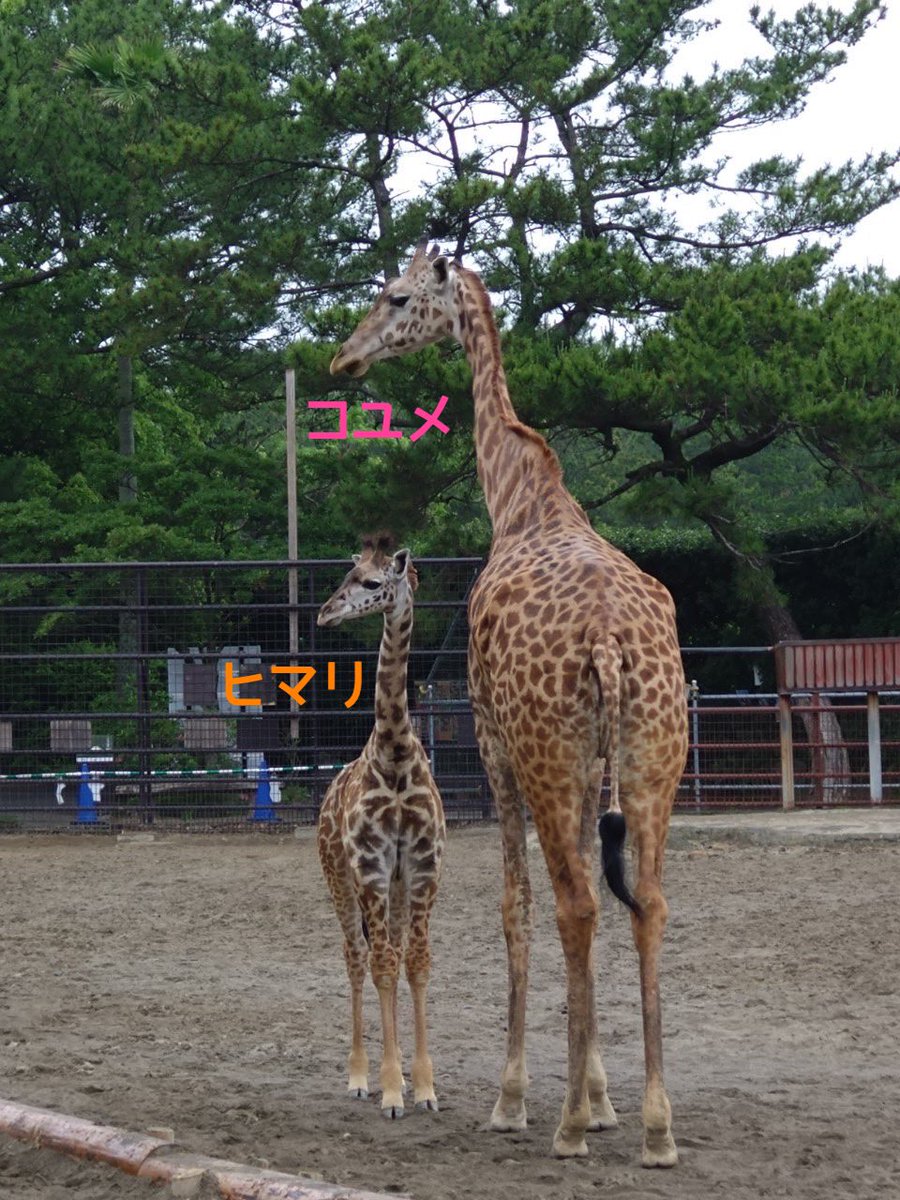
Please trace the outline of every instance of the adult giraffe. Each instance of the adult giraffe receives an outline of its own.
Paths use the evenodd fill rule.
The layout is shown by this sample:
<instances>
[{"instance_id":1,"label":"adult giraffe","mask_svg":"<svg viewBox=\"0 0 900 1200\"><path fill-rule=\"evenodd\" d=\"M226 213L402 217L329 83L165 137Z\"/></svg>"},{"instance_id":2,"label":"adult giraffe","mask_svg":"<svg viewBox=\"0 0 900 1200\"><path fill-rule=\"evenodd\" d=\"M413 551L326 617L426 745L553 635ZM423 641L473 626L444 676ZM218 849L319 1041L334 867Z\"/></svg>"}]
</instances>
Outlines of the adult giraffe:
<instances>
[{"instance_id":1,"label":"adult giraffe","mask_svg":"<svg viewBox=\"0 0 900 1200\"><path fill-rule=\"evenodd\" d=\"M532 813L555 893L557 920L568 973L568 1087L552 1150L561 1157L587 1154L585 1131L617 1124L598 1047L591 947L599 909L593 878L593 853L601 774L598 757L610 764L611 808L601 822L604 862L613 888L632 908L633 935L639 957L646 1069L642 1164L670 1167L678 1160L663 1080L658 960L668 910L660 882L671 807L687 753L685 692L672 601L666 589L593 531L585 514L564 486L559 460L540 435L517 419L509 398L490 298L478 275L421 243L403 276L388 281L372 309L333 359L330 371L360 377L378 359L409 353L449 335L461 342L472 370L478 469L493 527L490 557L470 597L469 688L481 753L496 804L503 843L505 889L502 908L510 971L507 1058L490 1124L496 1130L519 1130L526 1126L525 1004L532 917L524 804ZM637 851L637 877L634 901L623 886L621 812Z\"/></svg>"}]
</instances>

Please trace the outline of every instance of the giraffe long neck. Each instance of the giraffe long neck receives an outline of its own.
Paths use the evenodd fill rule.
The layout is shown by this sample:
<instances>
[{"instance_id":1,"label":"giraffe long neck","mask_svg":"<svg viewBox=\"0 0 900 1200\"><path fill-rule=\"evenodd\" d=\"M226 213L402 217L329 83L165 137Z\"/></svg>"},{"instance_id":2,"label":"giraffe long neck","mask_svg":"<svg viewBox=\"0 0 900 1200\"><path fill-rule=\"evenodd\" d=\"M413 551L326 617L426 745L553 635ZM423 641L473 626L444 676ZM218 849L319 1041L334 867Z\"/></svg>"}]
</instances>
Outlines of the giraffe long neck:
<instances>
[{"instance_id":1,"label":"giraffe long neck","mask_svg":"<svg viewBox=\"0 0 900 1200\"><path fill-rule=\"evenodd\" d=\"M404 597L391 609L385 611L376 677L374 746L377 754L382 755L390 762L393 758L394 748L412 735L408 706L407 682L409 653L413 621L413 606L411 594L407 586Z\"/></svg>"},{"instance_id":2,"label":"giraffe long neck","mask_svg":"<svg viewBox=\"0 0 900 1200\"><path fill-rule=\"evenodd\" d=\"M540 526L546 527L568 517L585 524L588 519L563 486L559 461L542 436L518 419L510 399L491 302L483 283L475 273L462 269L455 272L458 336L473 372L473 392L475 411L475 444L479 475L496 539Z\"/></svg>"}]
</instances>

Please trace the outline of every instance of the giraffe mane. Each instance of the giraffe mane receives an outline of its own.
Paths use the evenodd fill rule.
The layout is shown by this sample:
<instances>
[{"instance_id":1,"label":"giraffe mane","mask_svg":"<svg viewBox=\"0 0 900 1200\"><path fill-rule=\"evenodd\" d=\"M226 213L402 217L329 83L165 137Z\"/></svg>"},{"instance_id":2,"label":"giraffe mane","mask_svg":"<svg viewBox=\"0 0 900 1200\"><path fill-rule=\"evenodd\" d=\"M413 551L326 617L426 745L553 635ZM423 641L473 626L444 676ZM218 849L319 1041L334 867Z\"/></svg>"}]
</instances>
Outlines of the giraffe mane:
<instances>
[{"instance_id":1,"label":"giraffe mane","mask_svg":"<svg viewBox=\"0 0 900 1200\"><path fill-rule=\"evenodd\" d=\"M480 309L484 327L491 342L494 359L498 364L501 360L501 352L499 336L491 302L486 286L480 276L474 271L459 264L455 264L458 273L464 276L472 286ZM511 419L503 417L504 422L509 429L536 446L540 451L545 460L547 468L555 480L562 482L562 469L557 455L541 434L517 418Z\"/></svg>"}]
</instances>

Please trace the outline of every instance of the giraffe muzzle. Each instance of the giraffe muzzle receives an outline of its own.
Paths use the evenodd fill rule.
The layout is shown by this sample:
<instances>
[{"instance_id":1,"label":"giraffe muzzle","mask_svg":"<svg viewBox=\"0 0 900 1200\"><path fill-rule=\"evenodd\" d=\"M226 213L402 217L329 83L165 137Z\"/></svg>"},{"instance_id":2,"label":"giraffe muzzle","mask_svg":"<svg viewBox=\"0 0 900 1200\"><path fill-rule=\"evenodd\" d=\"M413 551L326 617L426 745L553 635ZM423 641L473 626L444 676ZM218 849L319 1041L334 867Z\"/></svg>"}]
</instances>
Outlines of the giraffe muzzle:
<instances>
[{"instance_id":1,"label":"giraffe muzzle","mask_svg":"<svg viewBox=\"0 0 900 1200\"><path fill-rule=\"evenodd\" d=\"M330 375L345 373L354 378L359 378L365 375L369 364L351 356L345 357L343 347L333 358L330 365Z\"/></svg>"},{"instance_id":2,"label":"giraffe muzzle","mask_svg":"<svg viewBox=\"0 0 900 1200\"><path fill-rule=\"evenodd\" d=\"M322 627L328 627L338 625L341 621L342 614L332 610L330 611L320 611L317 617L317 626Z\"/></svg>"}]
</instances>

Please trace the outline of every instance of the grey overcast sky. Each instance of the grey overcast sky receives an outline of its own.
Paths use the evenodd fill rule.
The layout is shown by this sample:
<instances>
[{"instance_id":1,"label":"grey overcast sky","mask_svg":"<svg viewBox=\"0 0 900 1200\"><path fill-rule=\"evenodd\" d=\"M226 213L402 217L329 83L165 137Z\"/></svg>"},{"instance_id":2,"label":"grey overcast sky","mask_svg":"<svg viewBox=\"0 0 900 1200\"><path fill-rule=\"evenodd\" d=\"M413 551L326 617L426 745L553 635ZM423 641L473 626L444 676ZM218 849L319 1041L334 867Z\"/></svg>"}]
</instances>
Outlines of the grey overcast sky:
<instances>
[{"instance_id":1,"label":"grey overcast sky","mask_svg":"<svg viewBox=\"0 0 900 1200\"><path fill-rule=\"evenodd\" d=\"M804 111L796 118L755 128L718 134L709 151L710 162L726 156L730 160L726 180L750 163L777 155L790 159L800 157L810 172L826 164L838 165L848 160L858 161L868 153L897 152L900 141L900 0L889 0L886 16L847 52L847 62L835 70L831 79L812 88ZM748 56L767 55L770 48L749 22L750 0L711 0L692 11L692 17L718 20L719 25L680 49L668 72L672 83L688 74L699 80L707 76L714 61L721 67L736 66ZM900 198L860 222L854 235L844 238L833 263L839 268L883 265L890 276L900 277ZM438 164L414 152L404 155L390 184L395 195L409 197L437 177ZM677 210L686 229L696 229L715 214L709 207L709 195L697 197L669 194L665 201ZM802 0L759 0L762 10L774 9L779 19L794 16ZM769 245L770 254L790 250L795 243L787 240ZM839 11L849 11L854 0L831 0ZM728 205L737 206L740 198L730 195ZM464 151L469 147L464 133L459 141Z\"/></svg>"},{"instance_id":2,"label":"grey overcast sky","mask_svg":"<svg viewBox=\"0 0 900 1200\"><path fill-rule=\"evenodd\" d=\"M900 2L888 3L886 16L847 55L847 62L835 72L832 79L813 88L805 111L795 119L757 129L719 135L712 148L713 156L730 155L735 171L753 161L776 154L790 158L801 156L810 169L862 158L866 153L895 152L900 143ZM677 78L687 73L702 79L714 60L724 67L736 65L749 55L766 53L766 43L750 26L747 14L751 4L738 0L713 0L691 15L717 18L720 27L701 36L679 53L673 68ZM866 218L839 248L834 264L843 268L883 264L890 275L900 277L900 199ZM799 0L760 0L761 10L774 9L779 18L793 15L799 6ZM851 0L838 0L833 7L849 12Z\"/></svg>"}]
</instances>

